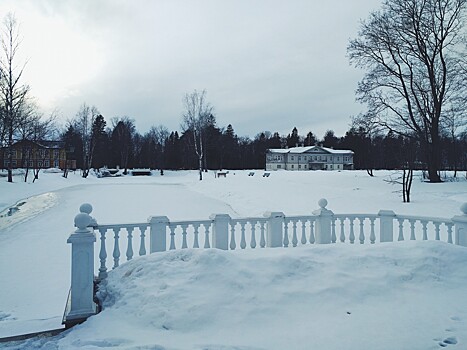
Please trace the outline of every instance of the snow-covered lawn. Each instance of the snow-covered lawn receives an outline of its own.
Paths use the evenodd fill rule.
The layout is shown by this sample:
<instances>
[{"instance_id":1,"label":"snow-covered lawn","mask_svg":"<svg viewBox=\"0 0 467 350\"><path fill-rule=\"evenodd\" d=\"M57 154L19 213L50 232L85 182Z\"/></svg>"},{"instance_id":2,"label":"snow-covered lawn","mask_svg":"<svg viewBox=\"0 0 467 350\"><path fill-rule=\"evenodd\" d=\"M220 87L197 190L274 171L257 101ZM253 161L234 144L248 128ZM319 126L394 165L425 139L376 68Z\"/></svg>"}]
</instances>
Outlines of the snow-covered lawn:
<instances>
[{"instance_id":1,"label":"snow-covered lawn","mask_svg":"<svg viewBox=\"0 0 467 350\"><path fill-rule=\"evenodd\" d=\"M136 258L110 273L104 311L83 324L54 338L31 340L19 343L0 343L0 347L62 349L111 347L122 349L434 349L447 346L461 348L467 347L467 248L435 242L401 242L369 246L343 244L239 251L193 250L174 251ZM381 209L390 209L398 213L449 218L460 213L459 208L467 199L467 181L429 184L414 180L413 203L403 205L396 188L384 182L390 172L377 172L373 178L360 171L334 172L273 172L269 178L263 178L258 170L253 178L245 171L231 171L226 178L216 178L209 172L201 183L195 172L166 172L166 176L82 179L77 173L64 180L60 174L43 174L35 184L9 183L0 177L0 209L3 215L19 201L18 212L0 218L0 337L59 327L70 282L70 248L66 241L73 228L73 220L81 203L90 202L94 208L92 215L101 223L144 222L151 215L167 215L171 220L206 219L213 213L227 213L233 217L260 216L267 211L281 211L288 215L309 214L318 207L317 201L324 196L334 212L376 213Z\"/></svg>"}]
</instances>

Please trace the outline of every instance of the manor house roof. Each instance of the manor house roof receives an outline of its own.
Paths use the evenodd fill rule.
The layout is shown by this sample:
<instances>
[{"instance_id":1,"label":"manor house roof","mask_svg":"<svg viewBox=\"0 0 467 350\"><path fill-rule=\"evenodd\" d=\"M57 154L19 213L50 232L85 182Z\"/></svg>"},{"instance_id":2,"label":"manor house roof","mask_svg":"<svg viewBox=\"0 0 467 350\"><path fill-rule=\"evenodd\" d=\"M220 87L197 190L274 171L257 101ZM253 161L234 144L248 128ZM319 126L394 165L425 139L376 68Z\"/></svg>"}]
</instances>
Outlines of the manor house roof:
<instances>
[{"instance_id":1,"label":"manor house roof","mask_svg":"<svg viewBox=\"0 0 467 350\"><path fill-rule=\"evenodd\" d=\"M314 151L321 151L325 153L334 154L353 154L354 152L350 150L338 150L331 148L324 147L318 146L307 146L305 147L295 147L284 149L270 149L268 150L272 153L279 153L284 154L291 153L298 154L307 153L311 153Z\"/></svg>"}]
</instances>

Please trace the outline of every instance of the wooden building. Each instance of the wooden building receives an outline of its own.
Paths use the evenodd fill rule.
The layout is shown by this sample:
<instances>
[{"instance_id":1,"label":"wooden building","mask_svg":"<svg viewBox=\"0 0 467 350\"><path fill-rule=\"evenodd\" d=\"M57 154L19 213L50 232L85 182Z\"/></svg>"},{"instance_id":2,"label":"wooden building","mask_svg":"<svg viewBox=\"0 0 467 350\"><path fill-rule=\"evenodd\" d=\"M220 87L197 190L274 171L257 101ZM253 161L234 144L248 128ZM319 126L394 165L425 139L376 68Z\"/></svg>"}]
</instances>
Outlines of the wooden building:
<instances>
[{"instance_id":1,"label":"wooden building","mask_svg":"<svg viewBox=\"0 0 467 350\"><path fill-rule=\"evenodd\" d=\"M76 169L76 160L69 160L67 165L67 154L63 142L55 141L45 141L37 142L26 140L16 142L12 146L12 168L29 168L33 169L44 168L57 168L64 169L66 167L70 169ZM6 169L9 165L8 148L5 147L0 150L0 166Z\"/></svg>"}]
</instances>

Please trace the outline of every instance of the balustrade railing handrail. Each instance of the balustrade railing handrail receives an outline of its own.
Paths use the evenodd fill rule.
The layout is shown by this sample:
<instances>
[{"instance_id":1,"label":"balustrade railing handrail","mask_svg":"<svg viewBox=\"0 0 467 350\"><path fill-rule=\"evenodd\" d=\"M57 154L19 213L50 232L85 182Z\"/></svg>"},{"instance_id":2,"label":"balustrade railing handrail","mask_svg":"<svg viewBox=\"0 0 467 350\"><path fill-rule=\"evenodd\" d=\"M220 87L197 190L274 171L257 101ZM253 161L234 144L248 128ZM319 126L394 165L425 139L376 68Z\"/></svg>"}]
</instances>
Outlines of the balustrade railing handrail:
<instances>
[{"instance_id":1,"label":"balustrade railing handrail","mask_svg":"<svg viewBox=\"0 0 467 350\"><path fill-rule=\"evenodd\" d=\"M177 245L183 249L188 247L199 248L236 249L297 246L306 244L353 243L357 242L375 244L379 235L379 242L391 242L395 240L436 239L467 247L467 202L461 206L462 215L446 218L396 214L390 210L380 210L377 214L357 213L347 213L335 214L327 208L327 200L321 199L318 203L320 208L309 215L297 215L287 216L281 212L269 212L260 217L233 218L227 214L213 214L206 220L189 220L171 221L165 216L152 216L145 223L99 224L90 215L93 207L89 204L83 204L80 208L80 213L74 218L77 229L70 236L67 242L72 244L72 278L69 305L63 322L68 325L76 323L95 313L93 298L94 284L94 245L96 241L95 229L99 232L100 249L99 254L99 280L105 280L107 273L107 259L113 259L115 268L119 266L123 254L130 261L137 250L140 255L173 249L177 249ZM106 244L113 245L108 254ZM120 244L120 240L126 239L128 244ZM128 232L120 236L121 229ZM410 236L404 233L408 231Z\"/></svg>"},{"instance_id":2,"label":"balustrade railing handrail","mask_svg":"<svg viewBox=\"0 0 467 350\"><path fill-rule=\"evenodd\" d=\"M343 218L354 218L358 219L359 218L378 219L380 216L377 214L359 213L341 213L337 214L332 214L332 216L338 219Z\"/></svg>"},{"instance_id":3,"label":"balustrade railing handrail","mask_svg":"<svg viewBox=\"0 0 467 350\"><path fill-rule=\"evenodd\" d=\"M170 221L169 220L168 225L174 225L178 226L185 225L207 225L205 224L211 225L213 221L214 220L185 220L181 221Z\"/></svg>"},{"instance_id":4,"label":"balustrade railing handrail","mask_svg":"<svg viewBox=\"0 0 467 350\"><path fill-rule=\"evenodd\" d=\"M148 221L143 223L136 223L116 224L101 224L91 225L95 230L104 229L110 230L116 228L120 227L127 228L133 228L148 227L149 225Z\"/></svg>"},{"instance_id":5,"label":"balustrade railing handrail","mask_svg":"<svg viewBox=\"0 0 467 350\"><path fill-rule=\"evenodd\" d=\"M452 219L437 217L415 216L417 215L406 215L396 214L395 219L413 220L422 222L423 221L437 223L453 223Z\"/></svg>"},{"instance_id":6,"label":"balustrade railing handrail","mask_svg":"<svg viewBox=\"0 0 467 350\"><path fill-rule=\"evenodd\" d=\"M293 220L297 221L306 220L306 221L315 220L316 216L312 214L307 214L309 215L297 215L285 216L284 219L289 220Z\"/></svg>"},{"instance_id":7,"label":"balustrade railing handrail","mask_svg":"<svg viewBox=\"0 0 467 350\"><path fill-rule=\"evenodd\" d=\"M453 224L452 219L447 218L423 216L411 215L407 215L395 214L394 219L413 220L423 222L421 221L445 224L446 223ZM148 227L150 224L146 221L141 223L127 223L105 224L91 224L92 227L97 230L102 229L113 229L118 227L129 228L133 228ZM361 218L370 219L377 219L381 216L377 214L359 213L357 214L343 213L333 214L331 216L337 219L345 218L343 219L352 218L357 219ZM173 225L199 225L212 224L215 220L182 220L180 221L169 221L168 224ZM241 223L248 223L252 222L261 223L266 223L268 219L263 217L241 217L237 218L230 218L230 222ZM284 216L284 220L291 220L300 221L304 220L308 221L316 219L316 215L309 214L311 215L298 215Z\"/></svg>"}]
</instances>

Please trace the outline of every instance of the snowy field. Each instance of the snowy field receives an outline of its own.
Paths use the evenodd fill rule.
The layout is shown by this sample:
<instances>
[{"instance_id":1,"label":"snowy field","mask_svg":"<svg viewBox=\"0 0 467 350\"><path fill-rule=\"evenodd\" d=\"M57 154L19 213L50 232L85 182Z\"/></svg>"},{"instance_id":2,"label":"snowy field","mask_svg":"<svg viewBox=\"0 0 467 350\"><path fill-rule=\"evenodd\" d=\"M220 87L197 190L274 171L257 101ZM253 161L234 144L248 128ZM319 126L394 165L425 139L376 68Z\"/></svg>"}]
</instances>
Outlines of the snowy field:
<instances>
[{"instance_id":1,"label":"snowy field","mask_svg":"<svg viewBox=\"0 0 467 350\"><path fill-rule=\"evenodd\" d=\"M373 245L341 244L287 248L226 251L186 249L136 258L109 273L104 311L78 326L55 337L12 343L0 343L0 348L15 349L208 349L212 350L289 349L466 349L467 343L467 248L436 242L405 242ZM373 178L362 171L327 172L272 172L270 178L263 178L258 170L252 178L247 171L231 171L226 178L215 178L211 171L201 183L194 172L168 172L163 176L82 179L77 172L65 179L58 173L42 173L36 183L22 183L19 176L10 184L0 177L0 337L56 328L60 326L70 282L70 246L65 242L73 229L73 220L81 203L90 202L94 208L92 215L101 223L145 222L150 215L167 215L171 220L206 219L213 213L226 213L234 217L261 216L268 211L281 211L288 215L306 215L318 208L317 201L324 197L329 201L328 208L337 213L376 213L381 209L390 209L397 213L450 218L460 214L459 207L467 201L467 181L430 184L414 179L411 204L403 204L397 187L385 182L391 172L377 172Z\"/></svg>"}]
</instances>

